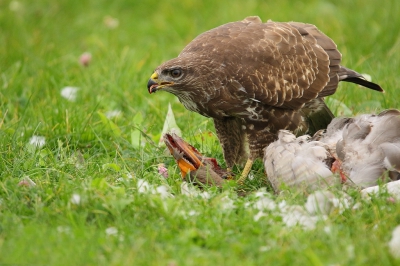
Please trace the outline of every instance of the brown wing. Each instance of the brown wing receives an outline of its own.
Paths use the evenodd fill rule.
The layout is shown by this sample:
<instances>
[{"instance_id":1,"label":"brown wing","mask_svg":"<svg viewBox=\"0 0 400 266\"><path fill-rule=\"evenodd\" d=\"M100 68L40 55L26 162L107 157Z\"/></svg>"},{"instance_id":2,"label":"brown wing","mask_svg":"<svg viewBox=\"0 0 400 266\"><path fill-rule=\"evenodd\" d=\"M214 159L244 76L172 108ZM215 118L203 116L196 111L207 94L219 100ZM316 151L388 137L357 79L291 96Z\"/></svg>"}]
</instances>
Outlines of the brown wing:
<instances>
[{"instance_id":1,"label":"brown wing","mask_svg":"<svg viewBox=\"0 0 400 266\"><path fill-rule=\"evenodd\" d=\"M331 39L320 31L319 31L315 25L295 22L291 22L290 25L294 27L302 34L303 38L305 38L311 42L315 41L317 45L321 46L328 55L329 59L329 82L319 94L319 98L320 97L331 95L335 92L339 82L339 73L341 69L340 65L342 56L333 40Z\"/></svg>"},{"instance_id":2,"label":"brown wing","mask_svg":"<svg viewBox=\"0 0 400 266\"><path fill-rule=\"evenodd\" d=\"M339 68L341 56L332 40L322 33L314 25L299 23L279 23L273 22L261 23L257 18L251 17L243 21L229 23L201 34L194 40L181 52L180 56L198 55L209 61L214 68L223 68L226 76L224 87L230 91L237 90L238 84L242 87L240 91L235 91L235 96L244 100L250 98L268 105L286 108L300 108L305 103L317 97L334 93L338 82L337 72ZM230 89L230 84L234 85Z\"/></svg>"}]
</instances>

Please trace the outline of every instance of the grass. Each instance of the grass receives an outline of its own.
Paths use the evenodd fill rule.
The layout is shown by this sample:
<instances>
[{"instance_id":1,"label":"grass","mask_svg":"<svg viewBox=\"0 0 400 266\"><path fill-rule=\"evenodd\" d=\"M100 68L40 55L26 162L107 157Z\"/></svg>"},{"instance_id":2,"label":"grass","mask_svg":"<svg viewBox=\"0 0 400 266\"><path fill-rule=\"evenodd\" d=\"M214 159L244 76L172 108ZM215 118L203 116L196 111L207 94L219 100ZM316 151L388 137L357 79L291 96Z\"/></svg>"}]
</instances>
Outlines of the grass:
<instances>
[{"instance_id":1,"label":"grass","mask_svg":"<svg viewBox=\"0 0 400 266\"><path fill-rule=\"evenodd\" d=\"M253 193L243 198L235 196L235 185L230 184L221 191L209 188L210 198L182 195L179 171L171 158L157 146L169 102L173 109L179 126L188 140L203 152L222 161L222 154L214 135L202 142L201 137L213 130L212 121L187 111L172 95L165 93L147 94L146 83L154 68L162 62L177 55L184 46L198 34L213 27L251 15L258 15L264 20L288 21L292 20L313 23L335 40L343 54L343 64L360 72L369 74L386 90L383 95L348 84L341 84L336 94L330 98L345 104L354 114L398 107L400 28L400 4L397 0L315 1L179 1L67 1L0 1L0 171L0 264L19 265L258 265L270 262L276 265L393 265L400 262L390 256L386 244L394 227L400 223L400 203L389 204L384 197L376 197L370 202L362 201L357 191L349 192L361 208L332 213L327 220L319 222L314 230L304 230L301 226L287 227L280 215L273 211L265 211L265 216L255 221L258 210L252 207L259 199ZM277 203L304 204L305 197L294 192L272 197ZM246 188L252 192L262 187L263 168L258 164L252 169L256 179L246 182ZM65 86L79 87L76 101L68 101L59 94ZM174 197L163 197L150 188L147 193L139 186L144 180L154 189L167 187ZM88 67L82 67L77 61L83 52L92 53L92 61ZM40 148L28 144L33 135L45 137L45 145ZM158 163L165 163L169 170L169 178L160 177L157 170ZM37 184L33 187L17 186L27 176ZM120 116L108 119L104 114L114 110L122 111ZM337 115L343 110L329 101ZM118 20L117 28L109 24L114 18Z\"/></svg>"}]
</instances>

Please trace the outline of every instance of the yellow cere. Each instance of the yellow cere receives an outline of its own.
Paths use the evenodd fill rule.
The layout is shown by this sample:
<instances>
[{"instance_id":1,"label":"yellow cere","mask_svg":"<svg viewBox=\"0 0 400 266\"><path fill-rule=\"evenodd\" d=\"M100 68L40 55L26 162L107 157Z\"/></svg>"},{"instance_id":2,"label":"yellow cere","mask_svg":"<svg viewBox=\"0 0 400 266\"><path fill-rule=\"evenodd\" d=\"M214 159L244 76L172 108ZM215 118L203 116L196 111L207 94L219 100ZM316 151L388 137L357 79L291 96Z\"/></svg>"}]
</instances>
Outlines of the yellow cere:
<instances>
[{"instance_id":1,"label":"yellow cere","mask_svg":"<svg viewBox=\"0 0 400 266\"><path fill-rule=\"evenodd\" d=\"M151 76L151 79L156 80L158 79L158 75L155 71Z\"/></svg>"}]
</instances>

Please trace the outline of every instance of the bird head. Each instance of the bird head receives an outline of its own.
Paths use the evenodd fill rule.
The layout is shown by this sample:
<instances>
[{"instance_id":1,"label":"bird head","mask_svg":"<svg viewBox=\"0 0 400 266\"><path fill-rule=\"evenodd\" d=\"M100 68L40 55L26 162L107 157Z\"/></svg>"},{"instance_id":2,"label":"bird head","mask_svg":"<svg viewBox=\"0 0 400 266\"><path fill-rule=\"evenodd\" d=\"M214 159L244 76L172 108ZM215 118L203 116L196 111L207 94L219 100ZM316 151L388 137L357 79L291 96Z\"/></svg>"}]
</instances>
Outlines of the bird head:
<instances>
[{"instance_id":1,"label":"bird head","mask_svg":"<svg viewBox=\"0 0 400 266\"><path fill-rule=\"evenodd\" d=\"M160 91L166 91L178 96L182 94L186 95L189 93L209 87L214 84L217 70L212 67L212 62L207 57L191 53L187 54L181 55L162 64L156 68L148 81L147 87L150 94Z\"/></svg>"},{"instance_id":2,"label":"bird head","mask_svg":"<svg viewBox=\"0 0 400 266\"><path fill-rule=\"evenodd\" d=\"M182 177L185 178L188 172L197 170L203 163L202 162L203 155L199 152L194 147L187 143L185 141L175 134L168 134L168 133L164 135L164 141L171 154L174 158L178 165L180 169Z\"/></svg>"},{"instance_id":3,"label":"bird head","mask_svg":"<svg viewBox=\"0 0 400 266\"><path fill-rule=\"evenodd\" d=\"M178 57L174 59L168 61L157 67L153 74L151 76L148 82L147 87L150 94L160 90L163 90L171 93L176 94L180 91L188 88L188 84L192 84L194 82L190 82L194 79L195 75L193 75L193 69L190 65L186 63L184 59Z\"/></svg>"},{"instance_id":4,"label":"bird head","mask_svg":"<svg viewBox=\"0 0 400 266\"><path fill-rule=\"evenodd\" d=\"M148 82L147 87L150 94L162 89L172 92L175 87L181 83L183 78L184 72L181 67L175 67L171 69L164 69L160 71L155 71L151 76Z\"/></svg>"},{"instance_id":5,"label":"bird head","mask_svg":"<svg viewBox=\"0 0 400 266\"><path fill-rule=\"evenodd\" d=\"M186 142L175 134L165 134L163 138L166 145L177 163L180 170L183 178L189 177L189 180L193 180L193 176L198 181L203 184L215 184L220 187L224 179L229 179L233 176L225 170L220 167L215 158L210 158L203 155L195 148Z\"/></svg>"}]
</instances>

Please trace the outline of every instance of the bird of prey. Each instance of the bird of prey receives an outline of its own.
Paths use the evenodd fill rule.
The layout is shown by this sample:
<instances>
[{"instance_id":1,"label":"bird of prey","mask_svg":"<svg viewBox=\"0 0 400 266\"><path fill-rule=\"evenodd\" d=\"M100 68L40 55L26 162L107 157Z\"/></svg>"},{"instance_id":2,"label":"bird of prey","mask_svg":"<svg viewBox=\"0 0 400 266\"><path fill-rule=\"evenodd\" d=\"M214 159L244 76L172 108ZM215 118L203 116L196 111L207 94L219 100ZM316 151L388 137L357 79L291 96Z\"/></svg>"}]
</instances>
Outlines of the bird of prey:
<instances>
[{"instance_id":1,"label":"bird of prey","mask_svg":"<svg viewBox=\"0 0 400 266\"><path fill-rule=\"evenodd\" d=\"M249 17L241 21L228 23L200 34L182 50L179 56L164 63L157 67L149 80L147 85L149 93L164 91L174 94L187 109L213 119L217 135L221 144L225 161L229 169L248 160L238 181L242 183L250 170L254 159L262 157L264 148L277 139L279 130L284 129L299 135L307 133L312 134L318 130L326 127L334 116L323 101L323 97L334 93L340 81L352 82L377 91L383 91L379 85L367 81L358 73L340 65L341 55L333 41L311 24L292 22L285 23L269 21L263 24L259 17Z\"/></svg>"},{"instance_id":2,"label":"bird of prey","mask_svg":"<svg viewBox=\"0 0 400 266\"><path fill-rule=\"evenodd\" d=\"M318 141L306 135L297 138L290 132L281 130L277 141L270 144L265 150L264 163L268 179L271 183L275 191L278 191L283 183L288 187L311 189L329 186L340 182L364 188L376 185L381 177L385 181L400 180L400 110L386 110L377 115L364 114L353 118L335 118L323 134L317 134ZM332 172L338 172L342 178L335 177Z\"/></svg>"}]
</instances>

